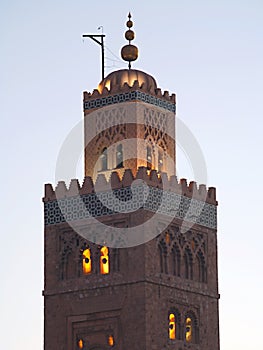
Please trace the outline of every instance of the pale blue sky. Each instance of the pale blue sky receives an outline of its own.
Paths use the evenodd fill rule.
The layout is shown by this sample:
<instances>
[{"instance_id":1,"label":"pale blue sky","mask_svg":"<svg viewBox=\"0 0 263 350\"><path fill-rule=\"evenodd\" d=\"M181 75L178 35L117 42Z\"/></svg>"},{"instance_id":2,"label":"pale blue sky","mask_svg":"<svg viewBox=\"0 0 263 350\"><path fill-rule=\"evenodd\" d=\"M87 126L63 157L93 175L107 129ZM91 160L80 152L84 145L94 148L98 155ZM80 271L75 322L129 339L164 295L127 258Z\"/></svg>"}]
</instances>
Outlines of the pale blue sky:
<instances>
[{"instance_id":1,"label":"pale blue sky","mask_svg":"<svg viewBox=\"0 0 263 350\"><path fill-rule=\"evenodd\" d=\"M43 209L41 199L43 195L43 183L54 182L56 160L61 144L71 129L82 117L82 91L95 89L100 79L100 49L91 41L82 42L81 35L85 33L96 33L98 26L103 25L106 36L106 45L116 56L125 41L123 37L128 10L132 12L137 36L135 42L140 47L140 57L134 66L153 75L161 88L177 94L177 114L187 125L198 140L206 160L208 171L208 185L217 186L219 222L218 226L221 350L257 350L263 348L262 325L263 266L262 253L263 237L261 224L263 187L261 183L263 178L262 152L263 148L262 128L263 124L263 4L262 0L138 1L98 1L2 0L0 7L1 54L0 58L1 154L2 165L1 178L2 187L1 218L1 280L0 301L1 305L0 344L1 349L14 350L42 349L43 325L43 301L41 295L43 287ZM180 175L192 180L191 170L178 164ZM115 57L106 49L106 65L111 66ZM116 66L107 68L107 72L125 67L125 63L115 62Z\"/></svg>"}]
</instances>

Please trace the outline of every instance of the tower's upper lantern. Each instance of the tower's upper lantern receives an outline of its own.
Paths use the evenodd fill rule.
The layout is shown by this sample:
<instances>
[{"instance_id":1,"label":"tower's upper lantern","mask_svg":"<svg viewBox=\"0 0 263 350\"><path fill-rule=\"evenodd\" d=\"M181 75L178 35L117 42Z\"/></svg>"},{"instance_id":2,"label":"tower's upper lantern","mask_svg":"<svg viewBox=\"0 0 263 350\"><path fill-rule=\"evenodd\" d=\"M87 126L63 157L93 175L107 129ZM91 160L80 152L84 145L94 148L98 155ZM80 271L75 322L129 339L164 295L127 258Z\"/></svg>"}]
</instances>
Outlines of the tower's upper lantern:
<instances>
[{"instance_id":1,"label":"tower's upper lantern","mask_svg":"<svg viewBox=\"0 0 263 350\"><path fill-rule=\"evenodd\" d=\"M102 79L97 88L92 93L84 92L85 140L85 176L91 176L95 182L99 175L103 175L109 180L115 171L120 177L124 176L125 171L129 170L135 176L140 167L145 167L149 170L155 170L159 174L164 171L170 176L175 175L175 115L176 103L174 94L170 95L168 91L162 92L158 87L154 77L142 71L131 68L131 62L138 58L138 48L130 43L136 36L132 30L133 24L129 13L127 24L128 29L125 34L129 44L122 48L122 58L129 63L129 69L122 69L112 72Z\"/></svg>"},{"instance_id":2,"label":"tower's upper lantern","mask_svg":"<svg viewBox=\"0 0 263 350\"><path fill-rule=\"evenodd\" d=\"M133 23L131 20L131 15L129 12L128 17L129 18L126 24L129 29L125 32L125 37L129 42L129 44L124 46L121 51L121 53L122 59L129 62L129 66L128 64L129 70L131 67L131 62L136 60L138 57L138 48L134 45L131 44L131 41L134 40L135 36L135 34L133 30L131 30Z\"/></svg>"},{"instance_id":3,"label":"tower's upper lantern","mask_svg":"<svg viewBox=\"0 0 263 350\"><path fill-rule=\"evenodd\" d=\"M102 92L105 87L110 91L112 87L116 87L114 88L121 91L126 82L131 88L137 80L140 89L143 85L144 90L148 90L149 92L153 92L157 89L157 85L155 79L150 75L142 71L133 69L120 69L122 70L115 71L109 74L105 79L101 81L98 87L98 92Z\"/></svg>"}]
</instances>

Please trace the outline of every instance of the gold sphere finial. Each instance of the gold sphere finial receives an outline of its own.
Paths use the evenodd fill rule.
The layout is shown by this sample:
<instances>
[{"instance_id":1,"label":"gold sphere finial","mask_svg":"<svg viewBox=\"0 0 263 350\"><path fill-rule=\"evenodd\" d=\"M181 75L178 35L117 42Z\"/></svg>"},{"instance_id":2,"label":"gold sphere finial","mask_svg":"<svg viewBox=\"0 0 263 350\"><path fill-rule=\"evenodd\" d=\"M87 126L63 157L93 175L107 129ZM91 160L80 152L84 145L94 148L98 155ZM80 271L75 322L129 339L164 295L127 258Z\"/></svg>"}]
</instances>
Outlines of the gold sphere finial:
<instances>
[{"instance_id":1,"label":"gold sphere finial","mask_svg":"<svg viewBox=\"0 0 263 350\"><path fill-rule=\"evenodd\" d=\"M128 29L125 33L125 37L129 42L129 44L124 46L121 51L121 53L122 59L129 62L128 67L131 68L131 62L136 60L138 57L138 48L134 45L131 44L131 41L134 40L135 36L135 34L133 30L130 29L133 27L133 23L131 20L131 13L129 12L128 16L128 20L126 24L126 25L128 28Z\"/></svg>"}]
</instances>

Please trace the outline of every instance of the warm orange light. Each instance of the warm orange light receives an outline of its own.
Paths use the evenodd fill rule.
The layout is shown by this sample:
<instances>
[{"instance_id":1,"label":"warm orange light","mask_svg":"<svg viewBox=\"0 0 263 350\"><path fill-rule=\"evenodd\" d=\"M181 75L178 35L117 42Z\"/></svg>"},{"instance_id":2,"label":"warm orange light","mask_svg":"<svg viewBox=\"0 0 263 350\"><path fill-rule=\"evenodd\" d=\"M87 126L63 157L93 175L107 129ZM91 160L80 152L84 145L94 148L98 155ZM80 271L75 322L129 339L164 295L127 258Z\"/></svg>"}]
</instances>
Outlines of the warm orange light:
<instances>
[{"instance_id":1,"label":"warm orange light","mask_svg":"<svg viewBox=\"0 0 263 350\"><path fill-rule=\"evenodd\" d=\"M159 150L158 155L158 159L159 157L158 162L158 170L159 172L163 170L163 151L161 150Z\"/></svg>"},{"instance_id":2,"label":"warm orange light","mask_svg":"<svg viewBox=\"0 0 263 350\"><path fill-rule=\"evenodd\" d=\"M167 244L170 244L170 237L169 233L166 233L165 236L165 240Z\"/></svg>"},{"instance_id":3,"label":"warm orange light","mask_svg":"<svg viewBox=\"0 0 263 350\"><path fill-rule=\"evenodd\" d=\"M109 91L111 87L111 80L108 79L104 84L105 88L106 87ZM98 85L97 89L99 92L100 93L104 92L103 91L103 85L102 83Z\"/></svg>"},{"instance_id":4,"label":"warm orange light","mask_svg":"<svg viewBox=\"0 0 263 350\"><path fill-rule=\"evenodd\" d=\"M113 345L114 347L114 339L112 335L111 334L108 338L108 345L112 347Z\"/></svg>"},{"instance_id":5,"label":"warm orange light","mask_svg":"<svg viewBox=\"0 0 263 350\"><path fill-rule=\"evenodd\" d=\"M187 317L189 318L186 318L186 330L185 337L187 342L191 342L192 338L192 323L191 318Z\"/></svg>"},{"instance_id":6,"label":"warm orange light","mask_svg":"<svg viewBox=\"0 0 263 350\"><path fill-rule=\"evenodd\" d=\"M91 254L90 249L85 249L83 252L82 266L83 272L84 274L88 274L91 273L92 269Z\"/></svg>"},{"instance_id":7,"label":"warm orange light","mask_svg":"<svg viewBox=\"0 0 263 350\"><path fill-rule=\"evenodd\" d=\"M101 252L100 261L100 273L103 274L108 274L109 272L109 263L108 248L104 246L103 246L100 251Z\"/></svg>"},{"instance_id":8,"label":"warm orange light","mask_svg":"<svg viewBox=\"0 0 263 350\"><path fill-rule=\"evenodd\" d=\"M176 329L175 316L174 314L170 314L169 317L169 339L176 339Z\"/></svg>"},{"instance_id":9,"label":"warm orange light","mask_svg":"<svg viewBox=\"0 0 263 350\"><path fill-rule=\"evenodd\" d=\"M111 81L109 80L107 80L105 84L105 86L109 91L111 87Z\"/></svg>"},{"instance_id":10,"label":"warm orange light","mask_svg":"<svg viewBox=\"0 0 263 350\"><path fill-rule=\"evenodd\" d=\"M83 345L83 341L81 338L78 342L78 347L79 349L83 349L84 343Z\"/></svg>"}]
</instances>

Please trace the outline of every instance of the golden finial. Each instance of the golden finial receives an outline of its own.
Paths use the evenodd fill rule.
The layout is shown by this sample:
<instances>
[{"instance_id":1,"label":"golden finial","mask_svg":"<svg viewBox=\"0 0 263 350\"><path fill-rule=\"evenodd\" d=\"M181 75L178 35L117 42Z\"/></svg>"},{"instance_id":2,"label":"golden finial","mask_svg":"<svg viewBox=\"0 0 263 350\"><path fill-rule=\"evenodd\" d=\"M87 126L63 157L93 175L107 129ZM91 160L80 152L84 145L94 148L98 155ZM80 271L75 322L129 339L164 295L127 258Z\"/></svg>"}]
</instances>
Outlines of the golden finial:
<instances>
[{"instance_id":1,"label":"golden finial","mask_svg":"<svg viewBox=\"0 0 263 350\"><path fill-rule=\"evenodd\" d=\"M138 48L130 43L133 39L134 41L135 35L134 31L129 28L131 28L133 27L133 23L131 20L131 15L129 11L128 18L128 22L127 20L126 26L130 29L128 29L125 33L125 37L129 42L129 44L124 46L121 51L121 53L122 59L129 62L128 67L131 68L131 62L136 60L138 57Z\"/></svg>"}]
</instances>

